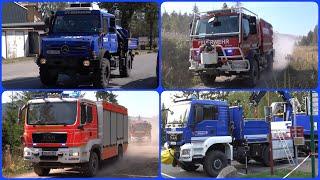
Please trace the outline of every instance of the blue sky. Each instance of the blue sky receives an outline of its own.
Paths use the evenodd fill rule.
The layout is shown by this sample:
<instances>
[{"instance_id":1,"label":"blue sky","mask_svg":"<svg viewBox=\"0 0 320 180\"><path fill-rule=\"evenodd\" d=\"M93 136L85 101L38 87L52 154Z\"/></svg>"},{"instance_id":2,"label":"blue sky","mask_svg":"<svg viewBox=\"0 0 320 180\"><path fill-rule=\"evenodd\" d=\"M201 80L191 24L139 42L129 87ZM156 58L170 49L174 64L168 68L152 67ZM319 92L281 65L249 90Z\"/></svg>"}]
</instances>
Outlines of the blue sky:
<instances>
[{"instance_id":1,"label":"blue sky","mask_svg":"<svg viewBox=\"0 0 320 180\"><path fill-rule=\"evenodd\" d=\"M256 13L259 17L264 19L272 24L275 31L286 34L301 35L306 35L309 31L314 29L315 26L318 22L318 5L314 2L242 2L242 6ZM165 11L170 12L174 11L184 13L192 13L192 7L194 6L195 2L164 2L161 7L161 11L164 12ZM207 11L215 9L221 9L223 2L196 2L196 3L199 8L200 12ZM235 4L235 2L227 2L229 7Z\"/></svg>"},{"instance_id":2,"label":"blue sky","mask_svg":"<svg viewBox=\"0 0 320 180\"><path fill-rule=\"evenodd\" d=\"M143 117L153 117L158 116L159 112L159 96L157 92L151 91L113 91L114 94L118 95L117 99L119 104L126 107L128 110L129 116L137 116L141 115ZM10 98L12 91L5 91L2 95L2 101L3 103L10 102ZM95 91L82 91L82 93L85 93L85 98L90 99L94 101L96 101L95 95ZM18 92L20 91L16 91L14 92Z\"/></svg>"}]
</instances>

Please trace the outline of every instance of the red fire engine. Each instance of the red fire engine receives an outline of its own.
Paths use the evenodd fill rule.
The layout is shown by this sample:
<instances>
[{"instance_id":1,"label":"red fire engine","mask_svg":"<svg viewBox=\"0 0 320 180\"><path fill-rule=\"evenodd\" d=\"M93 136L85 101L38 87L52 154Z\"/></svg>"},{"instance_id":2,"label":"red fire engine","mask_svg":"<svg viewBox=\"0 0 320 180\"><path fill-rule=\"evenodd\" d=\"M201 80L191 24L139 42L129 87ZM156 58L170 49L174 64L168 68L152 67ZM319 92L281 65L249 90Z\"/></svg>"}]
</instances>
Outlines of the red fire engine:
<instances>
[{"instance_id":1,"label":"red fire engine","mask_svg":"<svg viewBox=\"0 0 320 180\"><path fill-rule=\"evenodd\" d=\"M271 70L273 65L274 50L273 47L273 30L272 25L260 18L254 13L244 8L228 8L226 9L218 10L197 14L195 14L190 27L192 31L190 35L192 43L190 51L190 65L189 70L197 74L205 84L212 84L217 76L226 76L237 75L243 77L247 77L249 86L255 86L260 76L260 72L264 69Z\"/></svg>"},{"instance_id":2,"label":"red fire engine","mask_svg":"<svg viewBox=\"0 0 320 180\"><path fill-rule=\"evenodd\" d=\"M94 176L97 172L101 161L113 157L122 157L128 146L128 116L127 109L122 106L105 102L96 102L80 98L61 98L57 97L51 98L46 97L30 100L20 111L19 118L24 124L24 133L22 138L25 146L24 151L24 159L33 163L35 173L40 176L44 176L48 175L51 169L57 168L74 167L79 168L86 176Z\"/></svg>"},{"instance_id":3,"label":"red fire engine","mask_svg":"<svg viewBox=\"0 0 320 180\"><path fill-rule=\"evenodd\" d=\"M151 142L151 131L152 127L150 123L147 121L142 121L139 116L139 120L132 121L131 120L129 129L130 133L130 138L131 142Z\"/></svg>"}]
</instances>

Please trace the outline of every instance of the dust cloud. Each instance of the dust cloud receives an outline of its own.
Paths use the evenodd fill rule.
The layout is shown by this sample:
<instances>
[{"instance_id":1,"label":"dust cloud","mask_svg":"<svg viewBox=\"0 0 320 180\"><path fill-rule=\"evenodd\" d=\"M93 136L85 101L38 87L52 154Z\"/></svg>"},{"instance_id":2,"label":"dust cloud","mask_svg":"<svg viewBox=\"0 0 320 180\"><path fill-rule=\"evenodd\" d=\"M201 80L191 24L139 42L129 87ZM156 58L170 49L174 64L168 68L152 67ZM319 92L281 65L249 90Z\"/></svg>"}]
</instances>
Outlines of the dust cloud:
<instances>
[{"instance_id":1,"label":"dust cloud","mask_svg":"<svg viewBox=\"0 0 320 180\"><path fill-rule=\"evenodd\" d=\"M291 54L292 54L293 50L294 50L295 44L299 39L297 36L285 34L275 33L273 39L274 37L274 43L275 55L273 67L274 70L282 70L286 68L289 64L289 60L285 57L287 56Z\"/></svg>"}]
</instances>

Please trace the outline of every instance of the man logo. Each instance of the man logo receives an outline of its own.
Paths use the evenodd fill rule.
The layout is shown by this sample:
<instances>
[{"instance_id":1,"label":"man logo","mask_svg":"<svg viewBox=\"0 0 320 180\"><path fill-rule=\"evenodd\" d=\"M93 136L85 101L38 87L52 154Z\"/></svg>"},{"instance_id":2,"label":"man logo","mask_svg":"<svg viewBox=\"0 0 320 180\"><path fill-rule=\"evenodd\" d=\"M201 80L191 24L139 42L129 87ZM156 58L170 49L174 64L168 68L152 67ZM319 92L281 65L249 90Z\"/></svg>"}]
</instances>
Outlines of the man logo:
<instances>
[{"instance_id":1,"label":"man logo","mask_svg":"<svg viewBox=\"0 0 320 180\"><path fill-rule=\"evenodd\" d=\"M54 142L55 140L55 136L51 134L43 134L42 140L45 142Z\"/></svg>"},{"instance_id":2,"label":"man logo","mask_svg":"<svg viewBox=\"0 0 320 180\"><path fill-rule=\"evenodd\" d=\"M70 52L69 51L69 47L67 45L63 45L61 48L61 52L64 53Z\"/></svg>"}]
</instances>

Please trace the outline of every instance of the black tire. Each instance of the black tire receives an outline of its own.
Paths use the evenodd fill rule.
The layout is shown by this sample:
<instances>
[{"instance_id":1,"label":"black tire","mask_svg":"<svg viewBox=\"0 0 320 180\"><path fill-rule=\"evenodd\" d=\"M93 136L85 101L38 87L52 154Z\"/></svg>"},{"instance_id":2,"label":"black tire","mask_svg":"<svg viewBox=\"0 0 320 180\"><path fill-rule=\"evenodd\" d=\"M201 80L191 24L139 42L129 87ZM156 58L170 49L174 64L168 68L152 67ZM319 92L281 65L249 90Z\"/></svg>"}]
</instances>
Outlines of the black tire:
<instances>
[{"instance_id":1,"label":"black tire","mask_svg":"<svg viewBox=\"0 0 320 180\"><path fill-rule=\"evenodd\" d=\"M117 155L118 159L122 159L123 157L123 147L122 146L118 146L118 157Z\"/></svg>"},{"instance_id":2,"label":"black tire","mask_svg":"<svg viewBox=\"0 0 320 180\"><path fill-rule=\"evenodd\" d=\"M45 168L41 167L38 165L34 165L34 170L35 174L37 174L39 176L48 176L50 172L50 168Z\"/></svg>"},{"instance_id":3,"label":"black tire","mask_svg":"<svg viewBox=\"0 0 320 180\"><path fill-rule=\"evenodd\" d=\"M110 67L110 63L108 59L104 58L102 58L101 61L101 66L95 76L94 85L95 87L102 88L108 88L110 77L111 71Z\"/></svg>"},{"instance_id":4,"label":"black tire","mask_svg":"<svg viewBox=\"0 0 320 180\"><path fill-rule=\"evenodd\" d=\"M204 84L205 85L213 85L215 81L216 77L215 75L205 74L200 74L200 78L201 80Z\"/></svg>"},{"instance_id":5,"label":"black tire","mask_svg":"<svg viewBox=\"0 0 320 180\"><path fill-rule=\"evenodd\" d=\"M195 165L191 163L182 162L184 163L180 163L180 167L184 170L190 172L195 171L200 167L197 165Z\"/></svg>"},{"instance_id":6,"label":"black tire","mask_svg":"<svg viewBox=\"0 0 320 180\"><path fill-rule=\"evenodd\" d=\"M99 158L96 152L92 151L91 150L90 155L89 162L85 164L84 171L84 175L88 177L94 177L98 171L100 163L99 160Z\"/></svg>"},{"instance_id":7,"label":"black tire","mask_svg":"<svg viewBox=\"0 0 320 180\"><path fill-rule=\"evenodd\" d=\"M267 144L265 147L264 145L263 153L262 162L264 166L269 167L270 165L270 161L269 154L270 150L269 152L269 147Z\"/></svg>"},{"instance_id":8,"label":"black tire","mask_svg":"<svg viewBox=\"0 0 320 180\"><path fill-rule=\"evenodd\" d=\"M39 70L40 78L41 81L44 85L48 86L52 86L56 85L58 78L58 73L55 71L51 70L46 67L42 66L40 66Z\"/></svg>"},{"instance_id":9,"label":"black tire","mask_svg":"<svg viewBox=\"0 0 320 180\"><path fill-rule=\"evenodd\" d=\"M266 70L268 71L272 71L273 67L273 55L271 54L267 56L267 66Z\"/></svg>"},{"instance_id":10,"label":"black tire","mask_svg":"<svg viewBox=\"0 0 320 180\"><path fill-rule=\"evenodd\" d=\"M226 155L223 152L219 151L211 151L205 158L203 165L204 170L207 175L211 177L215 177L219 174L221 170L227 166L228 162Z\"/></svg>"},{"instance_id":11,"label":"black tire","mask_svg":"<svg viewBox=\"0 0 320 180\"><path fill-rule=\"evenodd\" d=\"M250 87L255 87L259 79L259 69L258 64L256 60L252 60L254 61L251 61L250 66L249 77L248 82Z\"/></svg>"},{"instance_id":12,"label":"black tire","mask_svg":"<svg viewBox=\"0 0 320 180\"><path fill-rule=\"evenodd\" d=\"M132 61L132 59L130 55L128 54L126 59L122 61L124 61L125 62L121 62L119 66L119 72L121 77L129 77L131 73Z\"/></svg>"}]
</instances>

